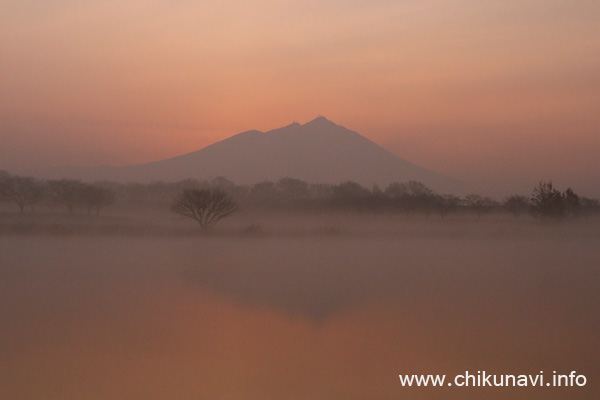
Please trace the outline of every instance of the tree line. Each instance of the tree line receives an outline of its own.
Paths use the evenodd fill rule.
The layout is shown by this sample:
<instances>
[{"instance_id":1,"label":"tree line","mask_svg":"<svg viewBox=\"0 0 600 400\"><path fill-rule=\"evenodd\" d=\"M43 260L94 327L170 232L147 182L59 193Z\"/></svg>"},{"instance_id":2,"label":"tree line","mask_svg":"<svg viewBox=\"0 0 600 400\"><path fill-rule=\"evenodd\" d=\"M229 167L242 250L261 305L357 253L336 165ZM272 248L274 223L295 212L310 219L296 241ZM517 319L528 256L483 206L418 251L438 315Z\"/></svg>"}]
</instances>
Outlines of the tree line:
<instances>
[{"instance_id":1,"label":"tree line","mask_svg":"<svg viewBox=\"0 0 600 400\"><path fill-rule=\"evenodd\" d=\"M116 199L115 193L111 188L96 184L91 184L73 180L41 180L31 177L14 176L0 170L0 200L14 203L22 214L28 208L33 212L36 206L43 204L51 208L62 206L71 213L79 209L83 210L89 214L94 213L99 214L101 209L115 203Z\"/></svg>"},{"instance_id":2,"label":"tree line","mask_svg":"<svg viewBox=\"0 0 600 400\"><path fill-rule=\"evenodd\" d=\"M392 183L383 188L375 185L371 189L352 181L335 184L312 184L298 179L286 177L276 181L266 181L247 186L237 185L223 177L202 181L190 179L171 183L162 182L125 184L110 182L85 183L77 180L43 180L13 175L0 171L0 200L15 203L21 213L41 205L54 209L59 207L68 212L98 213L105 207L116 205L135 209L143 207L149 208L174 209L178 200L191 190L204 191L220 199L224 196L234 204L236 209L294 211L342 211L398 213L408 216L417 214L426 215L436 214L443 218L454 213L471 213L480 218L486 214L499 213L510 213L516 217L531 215L542 219L580 217L600 212L600 200L578 196L570 187L563 192L557 190L550 181L541 181L533 189L530 195L511 195L500 201L476 194L461 196L437 193L422 183L414 181Z\"/></svg>"}]
</instances>

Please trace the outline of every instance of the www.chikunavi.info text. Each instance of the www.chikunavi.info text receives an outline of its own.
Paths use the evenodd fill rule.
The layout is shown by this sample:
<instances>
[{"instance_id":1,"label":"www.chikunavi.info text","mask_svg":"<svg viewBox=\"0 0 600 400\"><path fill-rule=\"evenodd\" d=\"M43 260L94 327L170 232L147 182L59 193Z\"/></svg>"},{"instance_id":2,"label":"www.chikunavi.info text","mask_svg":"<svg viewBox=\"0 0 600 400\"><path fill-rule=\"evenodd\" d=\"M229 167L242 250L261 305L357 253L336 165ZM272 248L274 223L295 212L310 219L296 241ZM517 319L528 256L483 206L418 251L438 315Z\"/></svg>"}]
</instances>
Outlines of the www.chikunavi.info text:
<instances>
[{"instance_id":1,"label":"www.chikunavi.info text","mask_svg":"<svg viewBox=\"0 0 600 400\"><path fill-rule=\"evenodd\" d=\"M494 374L483 371L479 371L472 373L466 371L463 373L452 376L444 375L426 375L420 374L404 375L400 374L399 379L402 386L409 387L437 387L444 386L467 387L584 387L587 383L587 377L574 371L567 374L561 374L553 371L551 375L545 376L543 370L536 374Z\"/></svg>"}]
</instances>

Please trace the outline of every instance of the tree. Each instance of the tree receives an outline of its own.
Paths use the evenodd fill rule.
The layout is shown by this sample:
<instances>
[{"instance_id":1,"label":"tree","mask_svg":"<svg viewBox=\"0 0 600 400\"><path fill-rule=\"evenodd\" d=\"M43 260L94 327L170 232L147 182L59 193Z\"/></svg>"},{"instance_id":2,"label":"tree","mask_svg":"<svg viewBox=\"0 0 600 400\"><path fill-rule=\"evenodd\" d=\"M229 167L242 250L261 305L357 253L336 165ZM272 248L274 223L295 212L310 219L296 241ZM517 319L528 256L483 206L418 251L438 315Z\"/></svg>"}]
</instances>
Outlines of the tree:
<instances>
[{"instance_id":1,"label":"tree","mask_svg":"<svg viewBox=\"0 0 600 400\"><path fill-rule=\"evenodd\" d=\"M80 189L79 197L82 205L87 208L88 214L91 214L93 209L99 215L101 207L110 206L115 202L115 194L111 189L95 185L85 184Z\"/></svg>"},{"instance_id":2,"label":"tree","mask_svg":"<svg viewBox=\"0 0 600 400\"><path fill-rule=\"evenodd\" d=\"M367 206L371 197L371 192L356 182L348 181L347 182L341 183L332 187L332 196L331 200L334 206L339 207L362 207Z\"/></svg>"},{"instance_id":3,"label":"tree","mask_svg":"<svg viewBox=\"0 0 600 400\"><path fill-rule=\"evenodd\" d=\"M518 217L529 210L530 206L529 198L525 196L517 195L511 195L506 198L503 204L504 209L512 214L516 217Z\"/></svg>"},{"instance_id":4,"label":"tree","mask_svg":"<svg viewBox=\"0 0 600 400\"><path fill-rule=\"evenodd\" d=\"M284 199L288 201L299 200L304 200L308 198L309 192L309 184L299 179L287 177L282 177L277 183L277 187Z\"/></svg>"},{"instance_id":5,"label":"tree","mask_svg":"<svg viewBox=\"0 0 600 400\"><path fill-rule=\"evenodd\" d=\"M82 193L86 185L80 181L63 179L64 180L51 181L49 182L51 193L56 201L65 205L70 213L73 212L76 205L81 204L82 200Z\"/></svg>"},{"instance_id":6,"label":"tree","mask_svg":"<svg viewBox=\"0 0 600 400\"><path fill-rule=\"evenodd\" d=\"M564 216L566 211L566 205L565 200L561 192L555 189L551 181L540 181L533 191L530 202L531 202L531 209L532 213L539 216L544 219L549 218L555 218Z\"/></svg>"},{"instance_id":7,"label":"tree","mask_svg":"<svg viewBox=\"0 0 600 400\"><path fill-rule=\"evenodd\" d=\"M255 184L251 187L248 194L251 201L259 204L264 206L265 204L269 205L273 205L278 202L279 198L277 188L275 183L271 181L263 181Z\"/></svg>"},{"instance_id":8,"label":"tree","mask_svg":"<svg viewBox=\"0 0 600 400\"><path fill-rule=\"evenodd\" d=\"M403 210L406 214L407 217L415 205L413 201L412 196L409 194L407 184L398 182L394 182L390 183L384 191L384 195L388 198L392 205L393 209Z\"/></svg>"},{"instance_id":9,"label":"tree","mask_svg":"<svg viewBox=\"0 0 600 400\"><path fill-rule=\"evenodd\" d=\"M580 206L581 212L585 214L586 215L590 215L600 213L600 200L598 199L592 198L580 197Z\"/></svg>"},{"instance_id":10,"label":"tree","mask_svg":"<svg viewBox=\"0 0 600 400\"><path fill-rule=\"evenodd\" d=\"M580 215L581 207L581 202L579 197L571 188L567 188L563 196L565 206L565 210L567 214L573 217L577 217Z\"/></svg>"},{"instance_id":11,"label":"tree","mask_svg":"<svg viewBox=\"0 0 600 400\"><path fill-rule=\"evenodd\" d=\"M482 214L487 212L491 212L496 205L496 202L492 199L488 197L483 197L479 195L475 194L471 194L464 197L466 206L470 208L477 214L478 218L480 218Z\"/></svg>"},{"instance_id":12,"label":"tree","mask_svg":"<svg viewBox=\"0 0 600 400\"><path fill-rule=\"evenodd\" d=\"M233 182L226 178L222 176L219 176L211 180L210 185L212 187L226 192L230 192L234 190L235 186Z\"/></svg>"},{"instance_id":13,"label":"tree","mask_svg":"<svg viewBox=\"0 0 600 400\"><path fill-rule=\"evenodd\" d=\"M309 184L309 191L311 199L316 200L326 200L331 198L333 189L331 184L319 183Z\"/></svg>"},{"instance_id":14,"label":"tree","mask_svg":"<svg viewBox=\"0 0 600 400\"><path fill-rule=\"evenodd\" d=\"M2 192L2 196L15 202L18 206L21 214L23 213L26 206L35 204L42 200L44 195L44 185L34 178L30 177L10 176L2 176L0 186L0 191Z\"/></svg>"},{"instance_id":15,"label":"tree","mask_svg":"<svg viewBox=\"0 0 600 400\"><path fill-rule=\"evenodd\" d=\"M430 212L436 199L436 195L432 190L422 183L418 181L409 181L405 183L400 183L396 182L392 183L385 189L384 193L392 202L394 206L404 211L407 216L413 211L420 210L427 214Z\"/></svg>"},{"instance_id":16,"label":"tree","mask_svg":"<svg viewBox=\"0 0 600 400\"><path fill-rule=\"evenodd\" d=\"M442 219L451 212L455 211L458 207L460 203L460 198L454 195L448 194L442 195L435 195L434 200L434 206L439 213Z\"/></svg>"},{"instance_id":17,"label":"tree","mask_svg":"<svg viewBox=\"0 0 600 400\"><path fill-rule=\"evenodd\" d=\"M9 200L9 198L7 194L8 186L9 186L10 174L4 170L0 170L0 201L4 201Z\"/></svg>"},{"instance_id":18,"label":"tree","mask_svg":"<svg viewBox=\"0 0 600 400\"><path fill-rule=\"evenodd\" d=\"M199 223L201 229L207 229L211 227L220 220L234 213L238 209L237 205L225 191L214 189L184 189L174 200L171 206L171 211L183 217L192 219Z\"/></svg>"}]
</instances>

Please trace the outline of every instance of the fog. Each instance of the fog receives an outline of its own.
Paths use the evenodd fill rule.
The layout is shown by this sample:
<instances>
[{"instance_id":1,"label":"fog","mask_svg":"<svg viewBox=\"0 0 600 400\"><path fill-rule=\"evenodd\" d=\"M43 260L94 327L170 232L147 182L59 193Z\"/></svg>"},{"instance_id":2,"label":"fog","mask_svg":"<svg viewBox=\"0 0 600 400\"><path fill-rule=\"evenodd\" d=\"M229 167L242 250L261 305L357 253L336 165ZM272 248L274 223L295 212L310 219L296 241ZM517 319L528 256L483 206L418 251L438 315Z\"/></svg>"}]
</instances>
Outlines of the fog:
<instances>
[{"instance_id":1,"label":"fog","mask_svg":"<svg viewBox=\"0 0 600 400\"><path fill-rule=\"evenodd\" d=\"M600 230L597 219L543 224L532 219L455 217L445 220L422 217L408 218L358 214L288 215L235 215L210 233L197 233L193 226L167 218L144 221L144 229L126 229L134 223L119 215L79 220L67 230L2 230L0 241L0 398L17 400L148 399L436 399L531 399L598 398L600 287ZM567 388L404 388L397 374L459 374L468 370L507 374L568 373L573 370L586 375L588 386ZM72 226L120 226L124 229L79 229ZM64 218L53 224L67 225Z\"/></svg>"}]
</instances>

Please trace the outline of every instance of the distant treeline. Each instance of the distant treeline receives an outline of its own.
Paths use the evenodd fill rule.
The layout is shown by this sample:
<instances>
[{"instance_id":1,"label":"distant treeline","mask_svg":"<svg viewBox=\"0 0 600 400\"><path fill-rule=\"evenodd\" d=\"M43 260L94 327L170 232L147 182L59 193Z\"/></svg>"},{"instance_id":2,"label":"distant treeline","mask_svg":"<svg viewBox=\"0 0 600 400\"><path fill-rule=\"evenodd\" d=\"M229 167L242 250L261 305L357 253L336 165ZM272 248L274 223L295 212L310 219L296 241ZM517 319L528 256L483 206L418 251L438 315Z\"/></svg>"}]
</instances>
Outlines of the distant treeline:
<instances>
[{"instance_id":1,"label":"distant treeline","mask_svg":"<svg viewBox=\"0 0 600 400\"><path fill-rule=\"evenodd\" d=\"M529 195L511 195L501 201L475 194L471 194L463 197L435 192L420 182L412 181L391 184L383 188L375 186L369 189L353 181L336 184L311 184L295 178L282 178L276 182L266 181L247 186L239 185L221 177L209 181L187 180L171 183L162 182L125 184L110 182L85 183L75 180L40 180L30 177L15 176L0 170L0 200L5 203L13 202L20 212L32 212L40 208L55 211L98 213L105 207L116 206L132 209L147 208L159 208L168 210L174 199L185 189L217 189L225 192L244 210L311 211L347 211L401 213L408 216L415 214L429 215L436 214L443 218L452 213L473 213L479 217L493 213L509 213L515 216L531 215L543 218L582 217L600 212L600 200L578 196L571 188L561 192L554 188L551 182L540 182Z\"/></svg>"}]
</instances>

